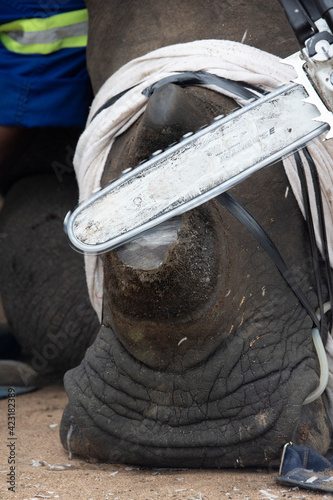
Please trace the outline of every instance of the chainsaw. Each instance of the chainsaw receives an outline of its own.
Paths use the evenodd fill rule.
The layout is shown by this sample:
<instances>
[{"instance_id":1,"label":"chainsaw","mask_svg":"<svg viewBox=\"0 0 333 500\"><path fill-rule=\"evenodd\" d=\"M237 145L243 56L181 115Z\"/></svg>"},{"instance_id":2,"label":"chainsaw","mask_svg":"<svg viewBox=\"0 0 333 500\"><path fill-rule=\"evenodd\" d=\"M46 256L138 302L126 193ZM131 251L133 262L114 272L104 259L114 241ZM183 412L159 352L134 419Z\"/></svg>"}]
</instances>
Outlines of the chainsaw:
<instances>
[{"instance_id":1,"label":"chainsaw","mask_svg":"<svg viewBox=\"0 0 333 500\"><path fill-rule=\"evenodd\" d=\"M281 159L302 148L315 138L322 135L325 141L333 137L333 1L321 0L279 0L300 44L300 50L283 61L296 69L297 79L268 93L251 89L247 90L248 103L225 117L219 117L210 124L194 133L185 134L179 142L162 151L157 151L149 159L93 195L65 217L64 226L72 245L78 250L88 254L100 254L120 246L134 239L143 232L149 230L168 219L198 206L228 190L260 169Z\"/></svg>"}]
</instances>

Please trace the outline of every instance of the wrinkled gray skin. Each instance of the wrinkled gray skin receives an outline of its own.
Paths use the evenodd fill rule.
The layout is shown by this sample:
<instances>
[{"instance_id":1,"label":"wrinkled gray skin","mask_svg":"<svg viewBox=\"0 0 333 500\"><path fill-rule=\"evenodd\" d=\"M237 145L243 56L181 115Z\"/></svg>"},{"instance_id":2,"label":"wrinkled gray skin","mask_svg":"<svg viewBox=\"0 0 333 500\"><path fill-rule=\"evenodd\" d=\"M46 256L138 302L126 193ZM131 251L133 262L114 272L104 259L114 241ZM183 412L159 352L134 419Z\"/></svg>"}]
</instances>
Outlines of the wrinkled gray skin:
<instances>
[{"instance_id":1,"label":"wrinkled gray skin","mask_svg":"<svg viewBox=\"0 0 333 500\"><path fill-rule=\"evenodd\" d=\"M143 269L139 259L130 262L123 250L106 253L103 259L105 277L104 290L103 325L80 365L64 375L69 401L62 420L61 437L63 445L74 453L103 460L153 466L220 467L275 464L286 441L311 445L324 454L330 445L331 430L323 396L306 407L301 404L318 385L319 366L311 338L312 322L259 244L223 207L212 201L180 217L176 240L161 252L163 263L158 267L154 260ZM298 49L294 37L277 2L192 0L162 2L138 1L125 2L87 1L90 22L88 65L95 91L124 63L151 50L169 44L207 38L222 38L240 41L247 29L247 43L284 57ZM235 108L234 103L212 92L192 87L183 89L170 85L153 94L142 119L116 141L103 175L104 184L154 151L169 144L184 133L210 121L212 117ZM291 192L285 197L288 182L281 165L277 164L259 172L232 190L232 194L243 203L272 237L315 309L318 304L310 262L310 252L303 219ZM70 264L71 253L68 248L58 259ZM72 297L68 296L65 309L70 309ZM77 349L80 345L82 335L75 337Z\"/></svg>"},{"instance_id":2,"label":"wrinkled gray skin","mask_svg":"<svg viewBox=\"0 0 333 500\"><path fill-rule=\"evenodd\" d=\"M72 165L73 152L81 130L75 129L46 128L31 130L29 145L24 154L8 173L8 177L1 187L5 196L5 203L0 215L0 290L9 326L21 346L21 360L27 361L38 374L38 384L61 378L66 371L80 362L87 347L91 344L99 329L99 323L88 297L83 266L83 257L71 249L63 229L64 216L77 202L77 188ZM3 354L0 347L0 359Z\"/></svg>"}]
</instances>

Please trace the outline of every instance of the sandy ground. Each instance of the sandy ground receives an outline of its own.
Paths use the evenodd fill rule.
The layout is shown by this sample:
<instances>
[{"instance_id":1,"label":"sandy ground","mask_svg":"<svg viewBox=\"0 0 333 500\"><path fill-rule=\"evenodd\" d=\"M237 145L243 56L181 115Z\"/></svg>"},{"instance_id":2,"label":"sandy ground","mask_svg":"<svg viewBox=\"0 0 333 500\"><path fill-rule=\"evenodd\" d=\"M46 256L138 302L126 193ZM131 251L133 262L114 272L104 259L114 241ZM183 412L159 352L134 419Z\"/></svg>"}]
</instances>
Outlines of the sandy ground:
<instances>
[{"instance_id":1,"label":"sandy ground","mask_svg":"<svg viewBox=\"0 0 333 500\"><path fill-rule=\"evenodd\" d=\"M0 401L1 424L0 429L0 500L10 499L29 500L44 498L66 500L78 499L87 500L154 500L158 499L195 500L215 500L219 499L234 500L271 500L332 498L332 495L323 495L276 485L275 480L278 471L258 470L195 470L185 469L142 469L119 464L109 464L93 462L74 457L70 461L67 453L61 446L58 435L62 412L68 399L63 387L51 386L35 392L16 397L15 414L15 435L10 437L7 425L8 401L4 399ZM15 454L15 493L8 491L7 475L9 471L10 443Z\"/></svg>"}]
</instances>

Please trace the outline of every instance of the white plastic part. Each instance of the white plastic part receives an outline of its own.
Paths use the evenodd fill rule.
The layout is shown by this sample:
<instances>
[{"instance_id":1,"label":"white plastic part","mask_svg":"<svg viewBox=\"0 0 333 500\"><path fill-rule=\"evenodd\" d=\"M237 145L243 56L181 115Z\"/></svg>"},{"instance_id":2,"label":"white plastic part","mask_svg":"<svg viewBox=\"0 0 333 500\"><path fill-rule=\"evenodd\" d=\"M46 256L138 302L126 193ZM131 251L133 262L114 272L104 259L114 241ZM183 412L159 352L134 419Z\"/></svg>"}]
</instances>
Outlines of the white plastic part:
<instances>
[{"instance_id":1,"label":"white plastic part","mask_svg":"<svg viewBox=\"0 0 333 500\"><path fill-rule=\"evenodd\" d=\"M125 265L142 270L148 270L157 269L161 266L171 244L177 241L178 233L181 224L180 219L176 217L165 222L152 230L140 235L134 240L118 248L117 251L119 257Z\"/></svg>"},{"instance_id":2,"label":"white plastic part","mask_svg":"<svg viewBox=\"0 0 333 500\"><path fill-rule=\"evenodd\" d=\"M303 403L303 405L309 404L319 398L326 388L328 383L329 373L329 369L328 364L327 357L320 334L318 328L312 328L312 336L315 348L318 356L320 367L320 381L317 389L308 396ZM324 314L330 309L330 303L324 303ZM320 318L320 314L316 313L319 320Z\"/></svg>"}]
</instances>

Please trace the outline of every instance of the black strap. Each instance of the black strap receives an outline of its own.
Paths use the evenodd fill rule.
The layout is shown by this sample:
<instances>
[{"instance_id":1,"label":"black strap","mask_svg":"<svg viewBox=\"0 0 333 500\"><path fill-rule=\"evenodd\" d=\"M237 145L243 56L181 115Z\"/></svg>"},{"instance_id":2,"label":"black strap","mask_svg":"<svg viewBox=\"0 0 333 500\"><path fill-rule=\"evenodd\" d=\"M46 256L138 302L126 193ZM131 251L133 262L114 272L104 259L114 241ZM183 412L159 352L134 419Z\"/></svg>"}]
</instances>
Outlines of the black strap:
<instances>
[{"instance_id":1,"label":"black strap","mask_svg":"<svg viewBox=\"0 0 333 500\"><path fill-rule=\"evenodd\" d=\"M314 162L307 148L304 148L304 155L311 174L311 179L315 195L316 207L322 250L322 256L324 263L324 274L321 268L321 261L315 235L312 210L309 199L309 191L307 179L305 173L304 164L298 151L294 154L302 191L303 201L309 237L315 281L321 319L324 319L324 294L323 283L326 283L331 309L329 315L329 324L318 319L310 303L286 265L274 243L260 225L242 205L228 193L223 193L215 198L236 217L251 233L263 247L270 257L311 318L314 324L319 330L324 343L326 343L328 331L331 331L332 325L333 297L333 285L332 272L330 264L324 213L322 200L321 189L317 170Z\"/></svg>"},{"instance_id":2,"label":"black strap","mask_svg":"<svg viewBox=\"0 0 333 500\"><path fill-rule=\"evenodd\" d=\"M292 28L301 47L305 46L305 42L313 37L314 40L318 36L320 40L324 37L322 31L319 36L317 25L315 23L320 18L324 19L332 32L333 28L333 0L278 0L281 5Z\"/></svg>"},{"instance_id":3,"label":"black strap","mask_svg":"<svg viewBox=\"0 0 333 500\"><path fill-rule=\"evenodd\" d=\"M166 84L171 83L182 86L197 85L215 85L235 95L236 96L245 100L256 99L266 93L261 89L248 83L239 81L239 82L231 80L203 71L192 72L188 71L188 72L179 73L162 79L148 87L141 93L147 97L150 97L155 90Z\"/></svg>"},{"instance_id":4,"label":"black strap","mask_svg":"<svg viewBox=\"0 0 333 500\"><path fill-rule=\"evenodd\" d=\"M311 0L303 2L299 0L279 0L279 1L292 28L301 47L305 46L305 41L308 39L318 31L314 23L313 15L315 18L317 9ZM303 3L308 7L304 9ZM320 17L318 13L317 19Z\"/></svg>"},{"instance_id":5,"label":"black strap","mask_svg":"<svg viewBox=\"0 0 333 500\"><path fill-rule=\"evenodd\" d=\"M186 72L180 73L167 77L156 82L142 91L143 95L148 98L152 95L155 90L168 83L173 83L180 86L201 85L214 85L224 89L225 90L244 100L257 99L266 92L256 86L242 82L237 82L205 72L200 71L196 72ZM135 85L121 92L109 99L97 110L92 119L92 120L103 110L111 106L120 98L135 87Z\"/></svg>"},{"instance_id":6,"label":"black strap","mask_svg":"<svg viewBox=\"0 0 333 500\"><path fill-rule=\"evenodd\" d=\"M315 5L318 10L319 14L320 17L324 18L328 25L331 30L333 29L333 1L331 0L314 0ZM309 0L302 0L304 4L309 2Z\"/></svg>"},{"instance_id":7,"label":"black strap","mask_svg":"<svg viewBox=\"0 0 333 500\"><path fill-rule=\"evenodd\" d=\"M112 106L115 102L129 91L134 88L136 87L134 86L133 86L117 94L111 98L109 99L97 110L93 116L91 121L102 111L107 108Z\"/></svg>"},{"instance_id":8,"label":"black strap","mask_svg":"<svg viewBox=\"0 0 333 500\"><path fill-rule=\"evenodd\" d=\"M225 192L215 198L246 227L262 246L270 257L292 290L311 318L314 324L320 330L320 322L307 298L298 285L296 280L286 265L275 245L266 232L247 210L234 198L229 193Z\"/></svg>"},{"instance_id":9,"label":"black strap","mask_svg":"<svg viewBox=\"0 0 333 500\"><path fill-rule=\"evenodd\" d=\"M324 314L323 309L324 304L320 266L320 261L318 247L317 248L315 233L313 220L309 198L309 192L303 163L298 150L294 155L296 163L298 175L300 180L304 207L305 217L309 236L313 270L314 274L319 305L320 314L322 318ZM321 322L321 326L320 333L322 338L324 337L323 326L325 322Z\"/></svg>"},{"instance_id":10,"label":"black strap","mask_svg":"<svg viewBox=\"0 0 333 500\"><path fill-rule=\"evenodd\" d=\"M317 211L323 258L325 265L325 274L324 278L328 289L329 300L331 305L329 327L330 332L332 328L333 296L333 285L332 270L330 264L329 252L328 248L327 235L321 190L319 178L316 166L307 148L304 148L304 154L308 164L310 170L315 194Z\"/></svg>"}]
</instances>

